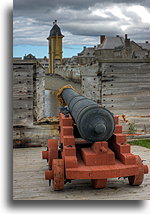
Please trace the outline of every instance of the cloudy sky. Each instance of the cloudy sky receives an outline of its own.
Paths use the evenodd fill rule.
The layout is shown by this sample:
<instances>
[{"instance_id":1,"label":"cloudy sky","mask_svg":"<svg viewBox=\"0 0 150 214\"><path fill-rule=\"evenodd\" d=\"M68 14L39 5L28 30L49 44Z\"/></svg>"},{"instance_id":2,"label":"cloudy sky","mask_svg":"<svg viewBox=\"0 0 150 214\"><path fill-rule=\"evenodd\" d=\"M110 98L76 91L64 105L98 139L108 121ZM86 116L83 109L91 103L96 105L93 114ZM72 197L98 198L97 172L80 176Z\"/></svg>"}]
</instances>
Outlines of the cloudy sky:
<instances>
[{"instance_id":1,"label":"cloudy sky","mask_svg":"<svg viewBox=\"0 0 150 214\"><path fill-rule=\"evenodd\" d=\"M150 0L77 0L14 0L13 20L14 24L14 36L13 40L14 46L14 56L22 56L31 52L38 57L46 56L48 51L46 38L48 37L53 22L56 18L64 36L63 41L63 47L64 57L69 57L76 54L81 51L83 46L93 46L99 44L99 35L104 34L107 36L113 36L118 35L123 36L126 32L129 38L137 42L144 42L149 39L150 13Z\"/></svg>"}]
</instances>

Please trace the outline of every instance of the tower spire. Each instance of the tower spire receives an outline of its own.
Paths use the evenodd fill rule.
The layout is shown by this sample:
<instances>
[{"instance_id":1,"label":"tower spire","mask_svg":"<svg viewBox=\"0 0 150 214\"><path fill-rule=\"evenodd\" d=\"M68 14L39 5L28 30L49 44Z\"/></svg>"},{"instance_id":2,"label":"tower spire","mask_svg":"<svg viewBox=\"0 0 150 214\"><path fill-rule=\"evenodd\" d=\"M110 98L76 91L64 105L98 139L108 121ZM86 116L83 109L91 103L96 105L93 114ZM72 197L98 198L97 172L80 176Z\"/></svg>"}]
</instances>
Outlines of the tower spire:
<instances>
[{"instance_id":1,"label":"tower spire","mask_svg":"<svg viewBox=\"0 0 150 214\"><path fill-rule=\"evenodd\" d=\"M49 69L49 73L54 73L54 69L57 63L58 64L62 64L62 38L65 37L61 34L61 30L57 24L57 20L56 19L53 23L53 26L51 30L50 31L49 37L47 38L49 42L49 65L50 63Z\"/></svg>"}]
</instances>

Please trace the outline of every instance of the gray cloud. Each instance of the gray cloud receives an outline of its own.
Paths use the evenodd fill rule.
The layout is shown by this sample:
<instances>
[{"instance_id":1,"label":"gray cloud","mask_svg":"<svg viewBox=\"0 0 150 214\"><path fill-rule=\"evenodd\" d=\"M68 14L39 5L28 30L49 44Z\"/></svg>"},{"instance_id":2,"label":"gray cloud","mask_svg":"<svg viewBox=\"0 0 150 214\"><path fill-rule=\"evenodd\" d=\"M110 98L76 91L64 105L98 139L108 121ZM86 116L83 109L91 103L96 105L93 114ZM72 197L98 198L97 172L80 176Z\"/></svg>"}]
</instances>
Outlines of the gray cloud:
<instances>
[{"instance_id":1,"label":"gray cloud","mask_svg":"<svg viewBox=\"0 0 150 214\"><path fill-rule=\"evenodd\" d=\"M14 0L14 9L19 11L23 10L23 11L27 10L28 11L33 10L39 10L39 8L49 8L49 10L56 10L54 9L61 7L59 8L65 7L76 10L82 10L92 6L96 4L96 3L100 4L99 3L103 6L113 3L114 4L124 3L129 4L138 4L149 7L150 2L149 4L149 0L104 0L106 1L100 0L41 0L24 0L26 1L20 0Z\"/></svg>"},{"instance_id":2,"label":"gray cloud","mask_svg":"<svg viewBox=\"0 0 150 214\"><path fill-rule=\"evenodd\" d=\"M149 35L148 31L150 19L150 14L149 10L147 6L149 1L145 0L143 1L137 0L138 1L130 0L117 0L107 1L93 0L72 0L57 0L53 1L49 0L28 0L24 1L18 0L14 0L14 45L21 44L47 45L46 39L48 35L54 19L58 19L58 23L62 30L62 33L65 35L64 40L64 44L90 44L95 45L96 42L98 42L100 34L105 34L110 36L118 34L123 36L125 33L129 33L130 38L140 41L148 40ZM142 17L141 12L145 13Z\"/></svg>"}]
</instances>

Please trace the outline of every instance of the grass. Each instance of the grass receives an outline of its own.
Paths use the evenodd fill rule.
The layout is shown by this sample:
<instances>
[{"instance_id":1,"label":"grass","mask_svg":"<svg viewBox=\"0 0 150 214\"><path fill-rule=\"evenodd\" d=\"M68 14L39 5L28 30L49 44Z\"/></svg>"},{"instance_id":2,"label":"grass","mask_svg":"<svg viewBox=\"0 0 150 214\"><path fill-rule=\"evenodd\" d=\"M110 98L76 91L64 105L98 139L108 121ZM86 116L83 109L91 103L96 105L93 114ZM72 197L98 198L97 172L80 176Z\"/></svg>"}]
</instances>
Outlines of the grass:
<instances>
[{"instance_id":1,"label":"grass","mask_svg":"<svg viewBox=\"0 0 150 214\"><path fill-rule=\"evenodd\" d=\"M141 146L146 148L150 148L150 140L148 139L140 139L142 140L138 140L127 142L131 145L136 145Z\"/></svg>"}]
</instances>

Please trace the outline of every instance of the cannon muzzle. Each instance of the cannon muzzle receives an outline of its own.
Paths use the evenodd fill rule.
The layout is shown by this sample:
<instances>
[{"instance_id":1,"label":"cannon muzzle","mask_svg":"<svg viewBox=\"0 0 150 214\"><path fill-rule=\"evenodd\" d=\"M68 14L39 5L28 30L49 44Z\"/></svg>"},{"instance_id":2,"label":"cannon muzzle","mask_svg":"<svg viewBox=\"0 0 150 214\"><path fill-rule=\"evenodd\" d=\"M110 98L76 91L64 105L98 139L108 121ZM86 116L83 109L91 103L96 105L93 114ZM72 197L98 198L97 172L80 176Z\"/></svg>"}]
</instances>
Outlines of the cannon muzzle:
<instances>
[{"instance_id":1,"label":"cannon muzzle","mask_svg":"<svg viewBox=\"0 0 150 214\"><path fill-rule=\"evenodd\" d=\"M67 105L69 109L70 113L74 120L76 124L81 137L89 142L105 141L109 139L112 135L114 131L115 127L115 123L113 115L110 111L103 107L97 106L99 105L95 102L85 97L80 95L70 86L63 86L65 87L61 88L57 94L58 99L61 101L61 105Z\"/></svg>"}]
</instances>

